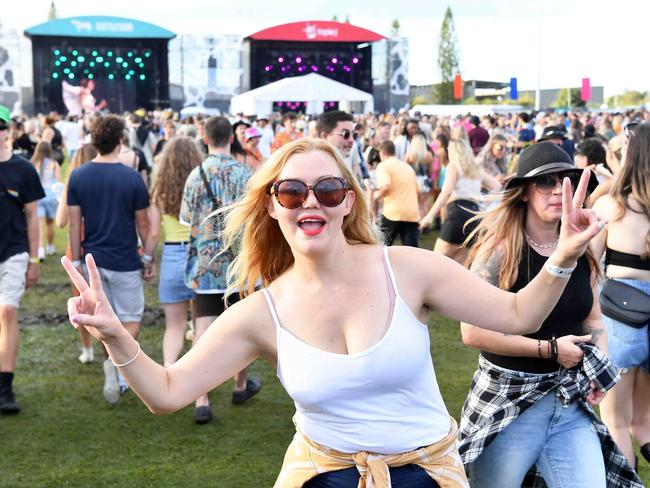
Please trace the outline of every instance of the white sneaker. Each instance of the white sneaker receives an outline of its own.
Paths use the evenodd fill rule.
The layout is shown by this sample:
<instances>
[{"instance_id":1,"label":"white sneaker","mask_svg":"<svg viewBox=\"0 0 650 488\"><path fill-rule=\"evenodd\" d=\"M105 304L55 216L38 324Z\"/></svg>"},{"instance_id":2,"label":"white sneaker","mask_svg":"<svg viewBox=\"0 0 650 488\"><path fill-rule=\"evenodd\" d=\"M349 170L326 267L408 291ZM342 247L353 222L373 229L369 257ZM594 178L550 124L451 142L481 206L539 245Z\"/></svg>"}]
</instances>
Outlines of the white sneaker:
<instances>
[{"instance_id":1,"label":"white sneaker","mask_svg":"<svg viewBox=\"0 0 650 488\"><path fill-rule=\"evenodd\" d=\"M38 247L38 259L42 261L43 260L45 259L45 249L42 247Z\"/></svg>"},{"instance_id":2,"label":"white sneaker","mask_svg":"<svg viewBox=\"0 0 650 488\"><path fill-rule=\"evenodd\" d=\"M94 352L92 347L88 348L83 347L80 356L78 357L79 361L83 364L88 364L93 362L94 360Z\"/></svg>"},{"instance_id":3,"label":"white sneaker","mask_svg":"<svg viewBox=\"0 0 650 488\"><path fill-rule=\"evenodd\" d=\"M120 398L120 389L117 374L117 370L110 360L111 359L106 359L103 364L103 369L105 377L103 392L104 397L109 404L114 405L118 403Z\"/></svg>"},{"instance_id":4,"label":"white sneaker","mask_svg":"<svg viewBox=\"0 0 650 488\"><path fill-rule=\"evenodd\" d=\"M47 246L46 251L46 255L50 256L55 254L55 248L53 244L51 244Z\"/></svg>"}]
</instances>

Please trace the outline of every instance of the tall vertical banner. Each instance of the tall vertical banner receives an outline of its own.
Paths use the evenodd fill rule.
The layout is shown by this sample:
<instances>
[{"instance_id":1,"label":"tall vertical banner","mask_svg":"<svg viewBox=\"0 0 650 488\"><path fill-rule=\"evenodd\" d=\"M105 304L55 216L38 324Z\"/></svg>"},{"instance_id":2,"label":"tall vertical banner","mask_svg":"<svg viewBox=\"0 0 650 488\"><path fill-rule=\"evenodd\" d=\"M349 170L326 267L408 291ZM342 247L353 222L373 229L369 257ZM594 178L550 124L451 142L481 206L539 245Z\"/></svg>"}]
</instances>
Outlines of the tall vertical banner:
<instances>
[{"instance_id":1,"label":"tall vertical banner","mask_svg":"<svg viewBox=\"0 0 650 488\"><path fill-rule=\"evenodd\" d=\"M510 97L513 101L518 99L518 92L517 79L516 77L512 77L511 79L510 77Z\"/></svg>"},{"instance_id":2,"label":"tall vertical banner","mask_svg":"<svg viewBox=\"0 0 650 488\"><path fill-rule=\"evenodd\" d=\"M453 94L454 99L459 100L463 99L463 89L462 78L460 74L456 74L455 79L454 77Z\"/></svg>"},{"instance_id":3,"label":"tall vertical banner","mask_svg":"<svg viewBox=\"0 0 650 488\"><path fill-rule=\"evenodd\" d=\"M581 95L581 101L586 102L590 100L591 98L591 90L590 79L588 78L583 78L582 80Z\"/></svg>"}]
</instances>

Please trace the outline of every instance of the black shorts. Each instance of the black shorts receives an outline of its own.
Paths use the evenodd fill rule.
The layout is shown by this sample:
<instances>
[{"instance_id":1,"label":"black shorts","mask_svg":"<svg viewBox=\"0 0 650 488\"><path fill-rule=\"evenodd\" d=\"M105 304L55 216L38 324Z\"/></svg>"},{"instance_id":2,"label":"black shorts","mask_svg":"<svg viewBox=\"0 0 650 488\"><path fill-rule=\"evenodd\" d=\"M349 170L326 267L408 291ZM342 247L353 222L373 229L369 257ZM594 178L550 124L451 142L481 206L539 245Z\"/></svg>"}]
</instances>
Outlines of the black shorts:
<instances>
[{"instance_id":1,"label":"black shorts","mask_svg":"<svg viewBox=\"0 0 650 488\"><path fill-rule=\"evenodd\" d=\"M195 317L218 316L224 312L226 308L226 302L224 301L225 293L196 293L194 298L195 308ZM234 293L227 296L227 305L230 306L239 301L240 297L239 293Z\"/></svg>"},{"instance_id":2,"label":"black shorts","mask_svg":"<svg viewBox=\"0 0 650 488\"><path fill-rule=\"evenodd\" d=\"M451 202L447 206L447 219L443 222L439 238L449 243L459 245L463 243L468 235L477 227L479 221L476 221L464 228L466 222L471 218L475 216L479 209L477 202L466 200L456 200Z\"/></svg>"}]
</instances>

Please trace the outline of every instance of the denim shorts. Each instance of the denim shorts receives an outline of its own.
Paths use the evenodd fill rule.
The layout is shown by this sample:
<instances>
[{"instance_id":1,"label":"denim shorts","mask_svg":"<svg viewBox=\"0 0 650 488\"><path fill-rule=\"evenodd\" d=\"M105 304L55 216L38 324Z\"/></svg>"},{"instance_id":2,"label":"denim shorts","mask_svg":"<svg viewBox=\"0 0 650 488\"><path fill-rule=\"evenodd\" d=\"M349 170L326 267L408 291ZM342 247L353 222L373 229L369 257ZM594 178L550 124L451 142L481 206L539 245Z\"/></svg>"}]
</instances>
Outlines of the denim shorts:
<instances>
[{"instance_id":1,"label":"denim shorts","mask_svg":"<svg viewBox=\"0 0 650 488\"><path fill-rule=\"evenodd\" d=\"M38 217L43 218L50 220L54 220L58 206L58 202L56 198L52 194L37 201L37 211Z\"/></svg>"},{"instance_id":2,"label":"denim shorts","mask_svg":"<svg viewBox=\"0 0 650 488\"><path fill-rule=\"evenodd\" d=\"M609 358L612 363L624 373L627 369L638 367L650 373L650 353L648 324L647 323L641 328L635 328L615 320L603 314L602 317L607 331L608 353ZM650 295L650 281L646 281L627 279L616 279L619 281L642 291Z\"/></svg>"},{"instance_id":3,"label":"denim shorts","mask_svg":"<svg viewBox=\"0 0 650 488\"><path fill-rule=\"evenodd\" d=\"M440 488L436 481L429 477L425 470L416 465L411 464L394 468L389 468L393 487L425 488ZM304 488L343 488L356 487L358 483L360 475L356 467L335 471L327 472L317 476L304 484Z\"/></svg>"},{"instance_id":4,"label":"denim shorts","mask_svg":"<svg viewBox=\"0 0 650 488\"><path fill-rule=\"evenodd\" d=\"M187 287L184 282L184 274L188 245L185 243L175 243L173 244L165 244L163 248L160 268L159 291L159 300L161 304L169 304L185 302L194 298L194 294L193 290Z\"/></svg>"}]
</instances>

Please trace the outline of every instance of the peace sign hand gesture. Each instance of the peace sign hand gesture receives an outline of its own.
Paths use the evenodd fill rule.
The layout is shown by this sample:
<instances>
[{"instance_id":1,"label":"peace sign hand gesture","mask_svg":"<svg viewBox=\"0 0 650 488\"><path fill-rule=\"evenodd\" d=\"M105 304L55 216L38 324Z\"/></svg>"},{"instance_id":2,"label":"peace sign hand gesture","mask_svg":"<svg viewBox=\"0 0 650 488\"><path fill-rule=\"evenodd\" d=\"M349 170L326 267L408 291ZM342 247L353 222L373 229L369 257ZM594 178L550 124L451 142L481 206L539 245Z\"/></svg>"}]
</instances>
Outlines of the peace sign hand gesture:
<instances>
[{"instance_id":1,"label":"peace sign hand gesture","mask_svg":"<svg viewBox=\"0 0 650 488\"><path fill-rule=\"evenodd\" d=\"M593 210L583 208L590 177L590 169L584 169L574 195L572 197L572 188L569 178L564 178L562 185L562 211L560 235L556 251L564 263L574 263L586 250L589 241L603 229L607 222L599 219Z\"/></svg>"},{"instance_id":2,"label":"peace sign hand gesture","mask_svg":"<svg viewBox=\"0 0 650 488\"><path fill-rule=\"evenodd\" d=\"M84 327L96 338L101 341L106 341L119 335L125 329L114 312L102 288L101 278L93 257L89 253L86 257L86 264L90 282L90 286L80 272L75 268L70 260L64 256L61 260L62 264L80 295L69 299L67 308L70 322L75 328Z\"/></svg>"}]
</instances>

